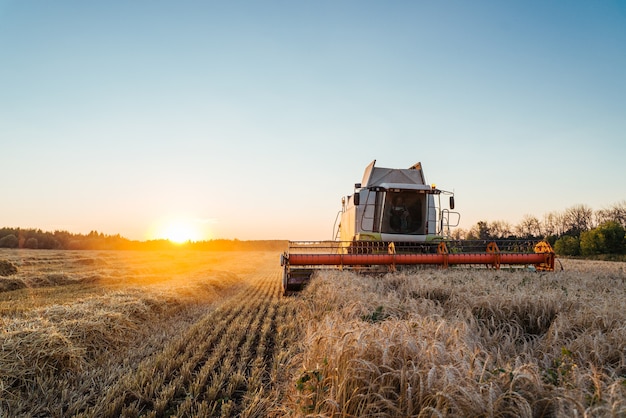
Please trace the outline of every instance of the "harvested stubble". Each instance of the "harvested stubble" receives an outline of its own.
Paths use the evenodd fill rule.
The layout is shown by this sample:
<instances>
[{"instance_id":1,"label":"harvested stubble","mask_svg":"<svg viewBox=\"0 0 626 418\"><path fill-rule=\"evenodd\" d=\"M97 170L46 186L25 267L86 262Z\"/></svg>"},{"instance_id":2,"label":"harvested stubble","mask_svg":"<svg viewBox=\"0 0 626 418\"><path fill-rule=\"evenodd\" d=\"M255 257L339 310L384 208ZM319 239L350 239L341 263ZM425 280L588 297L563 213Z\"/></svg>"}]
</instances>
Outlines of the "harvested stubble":
<instances>
[{"instance_id":1,"label":"harvested stubble","mask_svg":"<svg viewBox=\"0 0 626 418\"><path fill-rule=\"evenodd\" d=\"M280 281L276 271L255 277L255 286L245 287L207 314L180 336L164 347L163 351L142 362L135 371L130 372L116 383L95 406L85 412L85 416L101 415L106 416L171 415L182 416L267 416L277 409L276 402L283 390L282 384L286 379L287 370L282 362L291 357L290 351L295 349L294 332L284 333L293 312L293 302L280 299ZM290 347L285 357L278 355L274 347Z\"/></svg>"},{"instance_id":2,"label":"harvested stubble","mask_svg":"<svg viewBox=\"0 0 626 418\"><path fill-rule=\"evenodd\" d=\"M575 270L581 263L573 263L563 272L546 274L479 270L424 270L375 278L344 272L320 274L302 294L301 318L307 329L299 371L294 378L291 415L310 414L314 416L555 416L624 416L626 411L626 278L618 265L601 264L588 271Z\"/></svg>"},{"instance_id":3,"label":"harvested stubble","mask_svg":"<svg viewBox=\"0 0 626 418\"><path fill-rule=\"evenodd\" d=\"M162 254L115 252L35 252L14 253L23 281L33 284L32 277L51 274L72 278L97 276L98 280L87 285L64 281L52 286L32 287L0 294L1 344L4 348L0 356L0 416L170 416L220 416L268 416L278 409L284 382L289 381L287 363L293 356L296 336L294 301L280 298L280 281L273 253L186 253Z\"/></svg>"},{"instance_id":4,"label":"harvested stubble","mask_svg":"<svg viewBox=\"0 0 626 418\"><path fill-rule=\"evenodd\" d=\"M10 261L6 260L1 260L0 258L0 276L10 276L16 274L18 271L17 267Z\"/></svg>"},{"instance_id":5,"label":"harvested stubble","mask_svg":"<svg viewBox=\"0 0 626 418\"><path fill-rule=\"evenodd\" d=\"M170 270L158 255L137 254L106 252L64 252L20 251L4 253L20 268L18 279L32 286L16 291L0 293L0 345L3 349L0 355L0 416L67 416L84 409L96 399L103 388L111 385L124 370L159 348L175 334L187 328L209 309L211 301L228 293L237 283L237 277L209 270L213 267L199 261L196 256L180 255L190 260L186 267L174 266ZM56 281L53 286L38 287L35 278L49 275L69 279ZM84 286L73 279L97 275L101 279L99 285ZM136 272L147 264L151 270L151 279L147 280ZM122 278L130 271L135 271L135 276L126 281ZM107 270L94 270L93 265L107 265ZM83 262L87 259L99 260L106 258L106 262Z\"/></svg>"},{"instance_id":6,"label":"harvested stubble","mask_svg":"<svg viewBox=\"0 0 626 418\"><path fill-rule=\"evenodd\" d=\"M84 385L83 378L94 373L96 369L106 364L115 353L120 353L134 343L141 344L136 338L144 336L146 330L155 327L145 323L149 320L161 320L160 312L174 313L181 307L172 302L167 307L153 296L113 293L109 295L89 298L72 304L48 306L31 311L26 315L2 319L3 332L0 336L0 344L3 348L0 363L0 372L3 389L13 395L6 405L7 412L38 413L61 415L65 412L60 404L62 399L55 400L51 398L51 389L67 392L68 397L74 396L71 389ZM97 388L88 389L91 393Z\"/></svg>"}]
</instances>

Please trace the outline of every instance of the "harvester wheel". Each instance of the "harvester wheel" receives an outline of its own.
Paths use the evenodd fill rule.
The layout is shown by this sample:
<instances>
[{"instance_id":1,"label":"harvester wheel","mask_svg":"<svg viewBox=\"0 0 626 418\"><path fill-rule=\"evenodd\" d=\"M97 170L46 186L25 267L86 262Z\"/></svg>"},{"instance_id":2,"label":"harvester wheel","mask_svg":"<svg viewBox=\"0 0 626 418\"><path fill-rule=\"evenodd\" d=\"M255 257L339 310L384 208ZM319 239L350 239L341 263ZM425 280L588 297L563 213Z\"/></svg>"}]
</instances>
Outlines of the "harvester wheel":
<instances>
[{"instance_id":1,"label":"harvester wheel","mask_svg":"<svg viewBox=\"0 0 626 418\"><path fill-rule=\"evenodd\" d=\"M288 282L288 277L287 266L285 266L283 270L282 286L283 290L283 295L285 295L287 294Z\"/></svg>"}]
</instances>

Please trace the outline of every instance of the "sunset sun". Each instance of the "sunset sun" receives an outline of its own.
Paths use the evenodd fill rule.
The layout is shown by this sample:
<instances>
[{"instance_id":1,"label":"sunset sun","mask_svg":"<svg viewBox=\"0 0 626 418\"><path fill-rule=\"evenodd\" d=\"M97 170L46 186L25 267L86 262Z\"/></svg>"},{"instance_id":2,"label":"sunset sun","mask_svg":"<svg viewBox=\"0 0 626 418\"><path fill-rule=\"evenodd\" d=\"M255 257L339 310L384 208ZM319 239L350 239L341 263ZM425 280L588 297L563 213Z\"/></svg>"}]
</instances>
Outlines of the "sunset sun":
<instances>
[{"instance_id":1,"label":"sunset sun","mask_svg":"<svg viewBox=\"0 0 626 418\"><path fill-rule=\"evenodd\" d=\"M180 220L174 220L163 224L164 225L157 229L156 238L166 239L174 243L180 244L191 241L199 241L205 239L203 232L199 226L194 224L192 221Z\"/></svg>"}]
</instances>

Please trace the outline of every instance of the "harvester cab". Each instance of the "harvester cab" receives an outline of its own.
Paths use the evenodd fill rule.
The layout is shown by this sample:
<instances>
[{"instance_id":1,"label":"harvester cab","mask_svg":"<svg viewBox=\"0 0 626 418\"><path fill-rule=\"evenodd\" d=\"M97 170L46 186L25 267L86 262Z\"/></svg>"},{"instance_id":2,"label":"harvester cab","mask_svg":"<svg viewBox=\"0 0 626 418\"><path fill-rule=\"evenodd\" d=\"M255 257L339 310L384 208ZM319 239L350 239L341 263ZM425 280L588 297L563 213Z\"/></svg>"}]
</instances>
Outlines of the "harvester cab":
<instances>
[{"instance_id":1,"label":"harvester cab","mask_svg":"<svg viewBox=\"0 0 626 418\"><path fill-rule=\"evenodd\" d=\"M355 242L426 242L439 241L450 235L450 228L458 226L460 214L454 211L454 197L452 192L444 191L426 183L420 162L407 169L396 169L376 167L375 160L366 167L361 183L355 184L354 194L343 198L339 224L334 235L336 239L344 243ZM449 208L442 208L442 195L449 195Z\"/></svg>"},{"instance_id":2,"label":"harvester cab","mask_svg":"<svg viewBox=\"0 0 626 418\"><path fill-rule=\"evenodd\" d=\"M455 211L454 193L439 189L426 183L421 163L417 163L407 169L398 169L375 167L375 160L366 167L361 183L356 183L354 193L342 199L342 208L338 215L339 221L333 231L334 241L290 241L288 251L280 255L283 268L283 288L285 293L302 289L316 271L324 269L354 269L360 272L377 272L394 271L401 266L435 265L444 268L455 265L471 265L499 269L501 265L524 265L540 271L554 271L555 253L546 241L490 240L453 240L450 236L450 229L458 225L461 215ZM442 206L442 196L448 196L447 208Z\"/></svg>"}]
</instances>

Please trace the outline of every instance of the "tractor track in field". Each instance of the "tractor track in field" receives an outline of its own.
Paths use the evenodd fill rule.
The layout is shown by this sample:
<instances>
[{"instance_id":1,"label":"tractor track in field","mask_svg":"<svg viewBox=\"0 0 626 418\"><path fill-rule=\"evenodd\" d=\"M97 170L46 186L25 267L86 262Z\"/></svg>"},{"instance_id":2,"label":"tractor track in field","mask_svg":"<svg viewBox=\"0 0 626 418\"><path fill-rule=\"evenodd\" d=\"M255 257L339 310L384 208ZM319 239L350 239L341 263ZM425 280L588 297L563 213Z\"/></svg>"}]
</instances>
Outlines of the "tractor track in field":
<instances>
[{"instance_id":1,"label":"tractor track in field","mask_svg":"<svg viewBox=\"0 0 626 418\"><path fill-rule=\"evenodd\" d=\"M280 388L284 383L287 363L291 358L297 330L294 323L295 309L288 297L283 299L279 272L266 270L247 275L238 289L160 350L140 363L137 368L120 377L99 399L97 403L78 416L152 416L156 417L179 416L266 416L271 413L273 399L280 397Z\"/></svg>"}]
</instances>

